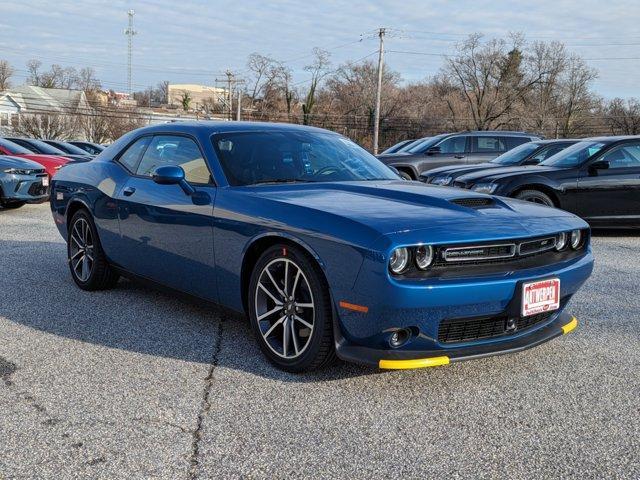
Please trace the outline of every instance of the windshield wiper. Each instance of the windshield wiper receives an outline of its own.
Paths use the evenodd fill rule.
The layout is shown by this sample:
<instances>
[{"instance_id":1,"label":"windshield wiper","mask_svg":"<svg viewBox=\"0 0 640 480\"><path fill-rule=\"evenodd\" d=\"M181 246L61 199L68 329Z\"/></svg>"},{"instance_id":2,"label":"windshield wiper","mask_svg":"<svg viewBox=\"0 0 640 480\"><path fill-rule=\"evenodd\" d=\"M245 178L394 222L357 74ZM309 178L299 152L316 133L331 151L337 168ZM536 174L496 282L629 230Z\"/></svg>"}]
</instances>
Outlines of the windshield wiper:
<instances>
[{"instance_id":1,"label":"windshield wiper","mask_svg":"<svg viewBox=\"0 0 640 480\"><path fill-rule=\"evenodd\" d=\"M274 179L255 182L247 185L257 185L274 184L297 183L317 183L312 180L299 179L283 178L278 179Z\"/></svg>"}]
</instances>

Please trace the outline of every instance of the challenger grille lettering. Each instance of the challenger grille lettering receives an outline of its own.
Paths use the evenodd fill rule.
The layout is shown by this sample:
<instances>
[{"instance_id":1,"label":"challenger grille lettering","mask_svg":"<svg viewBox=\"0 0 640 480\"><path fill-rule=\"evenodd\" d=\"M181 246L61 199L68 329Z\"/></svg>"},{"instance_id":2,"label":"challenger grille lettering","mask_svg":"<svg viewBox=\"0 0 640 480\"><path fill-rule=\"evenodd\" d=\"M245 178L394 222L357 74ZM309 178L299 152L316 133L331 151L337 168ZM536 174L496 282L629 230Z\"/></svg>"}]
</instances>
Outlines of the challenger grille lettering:
<instances>
[{"instance_id":1,"label":"challenger grille lettering","mask_svg":"<svg viewBox=\"0 0 640 480\"><path fill-rule=\"evenodd\" d=\"M442 255L443 259L448 262L457 262L481 260L487 260L514 257L516 250L516 244L500 244L498 245L477 246L463 247L453 247L444 249Z\"/></svg>"}]
</instances>

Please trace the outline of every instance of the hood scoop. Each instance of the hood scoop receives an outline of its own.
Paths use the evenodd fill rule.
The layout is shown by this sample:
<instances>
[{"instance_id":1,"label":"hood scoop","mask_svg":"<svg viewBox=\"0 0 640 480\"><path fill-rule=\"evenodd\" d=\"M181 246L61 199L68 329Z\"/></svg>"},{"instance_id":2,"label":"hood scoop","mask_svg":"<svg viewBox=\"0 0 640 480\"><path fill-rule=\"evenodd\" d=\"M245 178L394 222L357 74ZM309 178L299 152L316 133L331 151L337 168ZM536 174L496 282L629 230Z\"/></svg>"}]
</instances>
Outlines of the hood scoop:
<instances>
[{"instance_id":1,"label":"hood scoop","mask_svg":"<svg viewBox=\"0 0 640 480\"><path fill-rule=\"evenodd\" d=\"M483 207L492 206L494 203L493 199L489 198L475 197L470 198L463 198L453 199L449 201L455 204L461 206L469 208L481 208Z\"/></svg>"}]
</instances>

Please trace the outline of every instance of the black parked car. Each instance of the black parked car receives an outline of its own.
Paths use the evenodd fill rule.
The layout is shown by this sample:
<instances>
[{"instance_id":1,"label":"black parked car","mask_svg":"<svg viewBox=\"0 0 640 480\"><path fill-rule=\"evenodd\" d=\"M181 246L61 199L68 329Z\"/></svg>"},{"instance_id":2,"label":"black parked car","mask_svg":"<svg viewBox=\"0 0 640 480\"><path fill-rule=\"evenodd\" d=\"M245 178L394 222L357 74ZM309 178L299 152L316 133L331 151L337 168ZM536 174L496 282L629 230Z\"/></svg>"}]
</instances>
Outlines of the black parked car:
<instances>
[{"instance_id":1,"label":"black parked car","mask_svg":"<svg viewBox=\"0 0 640 480\"><path fill-rule=\"evenodd\" d=\"M41 140L26 138L5 137L7 139L35 153L40 154L54 155L64 157L74 161L89 161L92 157L89 155L70 154Z\"/></svg>"},{"instance_id":2,"label":"black parked car","mask_svg":"<svg viewBox=\"0 0 640 480\"><path fill-rule=\"evenodd\" d=\"M67 154L93 157L96 155L91 154L84 150L70 143L57 140L41 140L44 142L52 146L61 150Z\"/></svg>"},{"instance_id":3,"label":"black parked car","mask_svg":"<svg viewBox=\"0 0 640 480\"><path fill-rule=\"evenodd\" d=\"M386 164L395 167L405 179L417 179L421 173L434 168L450 165L463 165L489 161L503 153L529 141L540 140L538 136L522 132L496 131L476 131L444 134L431 137L402 152L388 155L379 155L378 158Z\"/></svg>"},{"instance_id":4,"label":"black parked car","mask_svg":"<svg viewBox=\"0 0 640 480\"><path fill-rule=\"evenodd\" d=\"M559 139L557 140L542 140L525 143L499 156L488 162L462 166L450 166L442 167L426 171L420 176L419 180L427 183L439 185L450 185L457 177L471 173L509 166L532 165L536 165L571 145L575 144L579 140L567 139Z\"/></svg>"},{"instance_id":5,"label":"black parked car","mask_svg":"<svg viewBox=\"0 0 640 480\"><path fill-rule=\"evenodd\" d=\"M68 143L76 146L83 150L92 155L97 155L103 151L106 147L102 145L96 143L85 141L69 141Z\"/></svg>"},{"instance_id":6,"label":"black parked car","mask_svg":"<svg viewBox=\"0 0 640 480\"><path fill-rule=\"evenodd\" d=\"M414 138L409 140L405 140L397 143L380 153L383 154L389 154L398 152L401 149L410 143L415 142Z\"/></svg>"},{"instance_id":7,"label":"black parked car","mask_svg":"<svg viewBox=\"0 0 640 480\"><path fill-rule=\"evenodd\" d=\"M470 189L479 192L512 197L561 208L581 216L595 227L640 227L640 136L617 136L585 139L565 149L536 166L507 167L462 175L453 182L453 186Z\"/></svg>"}]
</instances>

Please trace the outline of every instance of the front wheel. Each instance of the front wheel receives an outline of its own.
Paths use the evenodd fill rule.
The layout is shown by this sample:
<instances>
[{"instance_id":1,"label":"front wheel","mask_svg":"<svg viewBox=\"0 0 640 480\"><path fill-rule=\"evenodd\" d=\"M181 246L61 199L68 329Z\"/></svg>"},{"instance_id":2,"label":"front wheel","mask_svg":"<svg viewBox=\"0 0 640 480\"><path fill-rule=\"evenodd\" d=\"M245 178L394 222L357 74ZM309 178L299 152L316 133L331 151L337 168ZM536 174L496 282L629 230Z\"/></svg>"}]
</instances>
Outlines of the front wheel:
<instances>
[{"instance_id":1,"label":"front wheel","mask_svg":"<svg viewBox=\"0 0 640 480\"><path fill-rule=\"evenodd\" d=\"M328 288L320 269L306 253L299 249L288 245L276 245L265 251L258 261L252 273L249 288L248 311L252 328L261 349L271 362L281 369L292 372L310 371L327 365L335 360L335 351L333 341L333 316Z\"/></svg>"},{"instance_id":2,"label":"front wheel","mask_svg":"<svg viewBox=\"0 0 640 480\"><path fill-rule=\"evenodd\" d=\"M551 207L554 207L555 205L552 199L546 194L538 190L524 190L516 194L515 198Z\"/></svg>"},{"instance_id":3,"label":"front wheel","mask_svg":"<svg viewBox=\"0 0 640 480\"><path fill-rule=\"evenodd\" d=\"M93 220L87 211L81 209L74 214L70 223L67 245L69 266L73 280L81 289L90 291L110 288L117 283L119 276L108 263L101 246Z\"/></svg>"}]
</instances>

